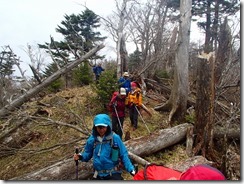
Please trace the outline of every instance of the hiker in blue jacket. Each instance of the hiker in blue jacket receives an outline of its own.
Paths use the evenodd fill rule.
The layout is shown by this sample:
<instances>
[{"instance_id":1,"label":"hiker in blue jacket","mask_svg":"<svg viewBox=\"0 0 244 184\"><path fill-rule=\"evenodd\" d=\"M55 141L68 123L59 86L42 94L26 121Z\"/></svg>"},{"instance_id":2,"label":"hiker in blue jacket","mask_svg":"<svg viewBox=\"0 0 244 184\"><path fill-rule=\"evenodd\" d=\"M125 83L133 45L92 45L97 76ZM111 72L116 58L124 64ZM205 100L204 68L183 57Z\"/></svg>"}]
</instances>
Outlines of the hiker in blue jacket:
<instances>
[{"instance_id":1,"label":"hiker in blue jacket","mask_svg":"<svg viewBox=\"0 0 244 184\"><path fill-rule=\"evenodd\" d=\"M102 68L101 63L99 63L96 67L96 64L93 68L93 73L94 71L96 81L98 82L100 76L102 72L103 71L106 69Z\"/></svg>"},{"instance_id":2,"label":"hiker in blue jacket","mask_svg":"<svg viewBox=\"0 0 244 184\"><path fill-rule=\"evenodd\" d=\"M124 72L123 74L124 75L120 77L118 81L119 87L122 87L126 89L126 93L128 96L128 94L131 90L131 80L129 78L129 73L128 72Z\"/></svg>"},{"instance_id":3,"label":"hiker in blue jacket","mask_svg":"<svg viewBox=\"0 0 244 184\"><path fill-rule=\"evenodd\" d=\"M131 162L129 158L127 149L119 136L112 131L111 122L110 117L106 114L99 114L95 116L93 123L94 125L92 131L92 135L88 139L85 146L84 151L78 154L74 154L74 160L79 160L84 162L88 162L93 156L93 162L94 172L93 179L98 180L123 180L123 177L121 176L122 172L121 167L120 169L119 164L120 160L124 166L126 171L130 173L133 177L136 173L136 169ZM118 145L118 154L116 158L114 145Z\"/></svg>"}]
</instances>

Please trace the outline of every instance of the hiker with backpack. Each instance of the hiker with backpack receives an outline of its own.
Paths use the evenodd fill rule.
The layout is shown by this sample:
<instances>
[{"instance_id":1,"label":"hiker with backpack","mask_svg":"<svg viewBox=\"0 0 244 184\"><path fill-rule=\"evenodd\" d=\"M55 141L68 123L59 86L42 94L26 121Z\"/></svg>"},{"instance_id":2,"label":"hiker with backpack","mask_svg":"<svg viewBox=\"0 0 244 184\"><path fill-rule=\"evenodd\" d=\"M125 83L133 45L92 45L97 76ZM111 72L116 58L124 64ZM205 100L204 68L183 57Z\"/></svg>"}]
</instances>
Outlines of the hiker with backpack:
<instances>
[{"instance_id":1,"label":"hiker with backpack","mask_svg":"<svg viewBox=\"0 0 244 184\"><path fill-rule=\"evenodd\" d=\"M124 72L123 74L124 75L120 77L118 81L119 87L122 87L126 89L126 95L128 95L128 94L131 90L131 80L129 78L129 73L128 72Z\"/></svg>"},{"instance_id":2,"label":"hiker with backpack","mask_svg":"<svg viewBox=\"0 0 244 184\"><path fill-rule=\"evenodd\" d=\"M84 162L88 162L93 156L93 163L94 171L93 180L123 180L123 177L121 176L122 172L121 168L119 166L120 160L124 166L125 170L133 176L137 173L136 169L133 165L129 158L127 149L122 141L118 135L112 131L111 122L110 117L106 114L99 114L94 117L93 124L92 135L88 139L85 146L84 151L78 154L74 154L74 161L78 160Z\"/></svg>"},{"instance_id":3,"label":"hiker with backpack","mask_svg":"<svg viewBox=\"0 0 244 184\"><path fill-rule=\"evenodd\" d=\"M102 68L101 63L100 63L96 66L97 65L93 66L93 73L95 74L95 78L96 82L98 82L101 74L103 70L104 71L106 69Z\"/></svg>"},{"instance_id":4,"label":"hiker with backpack","mask_svg":"<svg viewBox=\"0 0 244 184\"><path fill-rule=\"evenodd\" d=\"M112 114L112 127L114 132L120 136L120 137L122 141L123 131L123 124L125 116L125 107L126 93L126 89L124 88L120 88L119 92L114 92L111 100L110 101L109 105L110 111Z\"/></svg>"},{"instance_id":5,"label":"hiker with backpack","mask_svg":"<svg viewBox=\"0 0 244 184\"><path fill-rule=\"evenodd\" d=\"M139 84L135 82L131 82L131 90L128 94L126 101L126 105L129 109L129 113L131 124L132 128L133 126L133 131L137 129L138 125L138 116L139 112L138 110L142 105L142 93L140 87L139 89Z\"/></svg>"}]
</instances>

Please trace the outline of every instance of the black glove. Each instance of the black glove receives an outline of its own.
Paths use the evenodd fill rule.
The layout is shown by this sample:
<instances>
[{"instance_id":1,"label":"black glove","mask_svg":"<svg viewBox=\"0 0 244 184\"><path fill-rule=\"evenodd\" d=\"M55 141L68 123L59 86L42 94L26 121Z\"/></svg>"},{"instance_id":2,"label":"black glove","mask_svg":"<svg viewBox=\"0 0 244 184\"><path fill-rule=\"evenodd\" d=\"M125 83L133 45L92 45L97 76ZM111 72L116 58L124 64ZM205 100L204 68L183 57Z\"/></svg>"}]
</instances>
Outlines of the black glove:
<instances>
[{"instance_id":1,"label":"black glove","mask_svg":"<svg viewBox=\"0 0 244 184\"><path fill-rule=\"evenodd\" d=\"M134 164L135 171L137 174L138 170L138 164Z\"/></svg>"},{"instance_id":2,"label":"black glove","mask_svg":"<svg viewBox=\"0 0 244 184\"><path fill-rule=\"evenodd\" d=\"M129 173L133 176L135 176L136 172L137 171L133 170Z\"/></svg>"},{"instance_id":3,"label":"black glove","mask_svg":"<svg viewBox=\"0 0 244 184\"><path fill-rule=\"evenodd\" d=\"M135 176L135 175L138 171L138 165L136 163L134 166L134 170L133 170L129 173L133 176Z\"/></svg>"},{"instance_id":4,"label":"black glove","mask_svg":"<svg viewBox=\"0 0 244 184\"><path fill-rule=\"evenodd\" d=\"M78 157L79 155L79 160L82 160L83 159L82 155L79 154Z\"/></svg>"}]
</instances>

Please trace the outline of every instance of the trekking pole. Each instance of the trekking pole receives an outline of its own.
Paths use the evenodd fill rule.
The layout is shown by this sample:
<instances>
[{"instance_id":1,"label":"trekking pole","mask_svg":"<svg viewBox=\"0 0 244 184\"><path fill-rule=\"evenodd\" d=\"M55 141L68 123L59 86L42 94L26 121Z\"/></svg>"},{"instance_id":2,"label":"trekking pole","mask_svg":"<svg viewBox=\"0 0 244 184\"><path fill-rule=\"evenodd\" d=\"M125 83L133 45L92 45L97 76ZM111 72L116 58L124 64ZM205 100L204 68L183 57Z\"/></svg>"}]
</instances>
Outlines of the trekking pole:
<instances>
[{"instance_id":1,"label":"trekking pole","mask_svg":"<svg viewBox=\"0 0 244 184\"><path fill-rule=\"evenodd\" d=\"M117 110L115 106L113 106L115 110L116 115L120 126L122 133L123 134L124 134L123 131L123 129L119 118Z\"/></svg>"},{"instance_id":2,"label":"trekking pole","mask_svg":"<svg viewBox=\"0 0 244 184\"><path fill-rule=\"evenodd\" d=\"M151 134L151 133L144 120L142 117L142 116L138 109L136 105L135 106L134 104L135 108L140 116L147 129L150 134Z\"/></svg>"},{"instance_id":3,"label":"trekking pole","mask_svg":"<svg viewBox=\"0 0 244 184\"><path fill-rule=\"evenodd\" d=\"M78 180L78 160L75 160L76 164L76 180ZM79 151L78 147L76 147L75 152L77 155L79 152Z\"/></svg>"}]
</instances>

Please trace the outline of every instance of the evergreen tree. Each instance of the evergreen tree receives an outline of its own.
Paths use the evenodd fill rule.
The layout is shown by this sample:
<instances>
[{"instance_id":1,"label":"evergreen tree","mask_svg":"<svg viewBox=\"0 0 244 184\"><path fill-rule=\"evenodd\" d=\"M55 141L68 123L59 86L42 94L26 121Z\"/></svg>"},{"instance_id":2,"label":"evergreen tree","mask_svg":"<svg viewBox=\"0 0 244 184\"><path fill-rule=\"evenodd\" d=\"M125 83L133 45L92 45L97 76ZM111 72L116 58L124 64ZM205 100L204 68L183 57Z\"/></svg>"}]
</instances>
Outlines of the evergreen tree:
<instances>
[{"instance_id":1,"label":"evergreen tree","mask_svg":"<svg viewBox=\"0 0 244 184\"><path fill-rule=\"evenodd\" d=\"M215 40L217 44L218 37L217 39L217 37L219 30L219 25L224 22L225 17L229 17L227 16L234 15L239 9L240 11L240 1L236 0L200 0L202 1L197 0L193 0L193 2L192 15L198 17L204 18L206 19L202 21L198 21L198 26L205 31L205 52L207 53L213 50Z\"/></svg>"},{"instance_id":2,"label":"evergreen tree","mask_svg":"<svg viewBox=\"0 0 244 184\"><path fill-rule=\"evenodd\" d=\"M82 13L77 15L73 14L64 16L65 20L61 21L61 25L56 28L56 31L64 36L64 41L55 41L51 37L51 43L39 44L39 47L44 49L51 54L53 59L55 59L55 63L59 63L58 64L61 68L74 59L78 59L79 58L90 50L98 43L107 37L101 37L101 33L94 30L100 27L99 23L100 19L95 13L88 9L85 9ZM57 67L54 66L57 65L53 63L46 68L45 74L53 74L49 72L57 71ZM95 55L90 59L104 58L104 56Z\"/></svg>"},{"instance_id":3,"label":"evergreen tree","mask_svg":"<svg viewBox=\"0 0 244 184\"><path fill-rule=\"evenodd\" d=\"M93 77L93 76L91 68L89 66L88 61L84 61L78 68L74 70L73 74L74 84L78 86L89 85L93 80L92 81Z\"/></svg>"},{"instance_id":4,"label":"evergreen tree","mask_svg":"<svg viewBox=\"0 0 244 184\"><path fill-rule=\"evenodd\" d=\"M141 52L137 49L133 52L135 53L130 54L129 57L129 61L128 66L130 72L131 70L131 72L137 69L141 66L142 52Z\"/></svg>"},{"instance_id":5,"label":"evergreen tree","mask_svg":"<svg viewBox=\"0 0 244 184\"><path fill-rule=\"evenodd\" d=\"M6 78L4 77L10 76L12 75L14 71L13 67L15 62L13 61L17 58L15 58L15 54L10 51L7 50L7 46L3 51L0 52L0 74L1 78Z\"/></svg>"}]
</instances>

